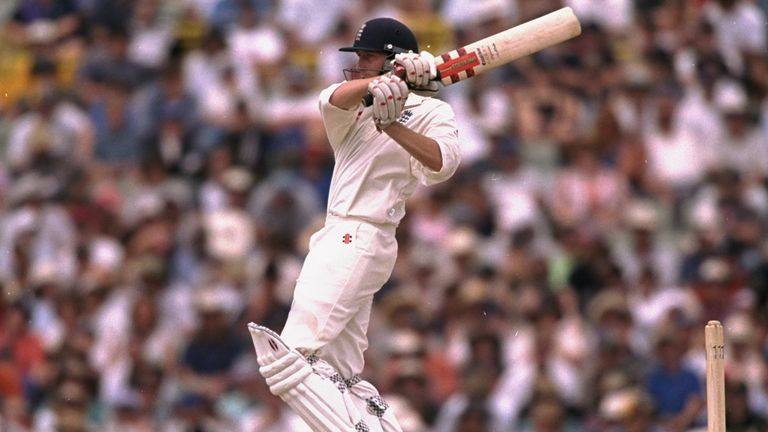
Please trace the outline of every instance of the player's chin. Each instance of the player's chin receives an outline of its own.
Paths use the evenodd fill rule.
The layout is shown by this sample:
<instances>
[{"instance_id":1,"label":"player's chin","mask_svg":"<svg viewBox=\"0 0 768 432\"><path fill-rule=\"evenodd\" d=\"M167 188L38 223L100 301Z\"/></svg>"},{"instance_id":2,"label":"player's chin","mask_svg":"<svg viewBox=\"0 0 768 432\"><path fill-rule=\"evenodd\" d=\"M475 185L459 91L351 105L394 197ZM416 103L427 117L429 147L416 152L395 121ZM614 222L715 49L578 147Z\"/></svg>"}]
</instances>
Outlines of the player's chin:
<instances>
[{"instance_id":1,"label":"player's chin","mask_svg":"<svg viewBox=\"0 0 768 432\"><path fill-rule=\"evenodd\" d=\"M381 75L382 71L374 69L355 69L349 68L344 70L345 77L348 81L355 80L372 78Z\"/></svg>"}]
</instances>

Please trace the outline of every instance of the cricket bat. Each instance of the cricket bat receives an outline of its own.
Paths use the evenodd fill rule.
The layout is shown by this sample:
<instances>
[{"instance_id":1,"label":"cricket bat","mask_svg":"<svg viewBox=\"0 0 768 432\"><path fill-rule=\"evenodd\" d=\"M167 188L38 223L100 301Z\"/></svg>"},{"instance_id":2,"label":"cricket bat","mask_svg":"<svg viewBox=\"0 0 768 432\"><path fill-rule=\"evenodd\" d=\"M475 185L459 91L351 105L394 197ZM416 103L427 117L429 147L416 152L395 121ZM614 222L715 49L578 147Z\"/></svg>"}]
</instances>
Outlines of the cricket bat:
<instances>
[{"instance_id":1,"label":"cricket bat","mask_svg":"<svg viewBox=\"0 0 768 432\"><path fill-rule=\"evenodd\" d=\"M578 18L570 7L565 7L469 44L436 57L437 75L436 79L445 86L450 85L486 72L575 37L581 33L581 26ZM393 72L401 78L405 78L405 70L399 66ZM371 95L365 97L366 105L370 105Z\"/></svg>"},{"instance_id":2,"label":"cricket bat","mask_svg":"<svg viewBox=\"0 0 768 432\"><path fill-rule=\"evenodd\" d=\"M567 40L579 35L581 31L581 26L579 20L570 7L564 7L542 16L436 57L436 63L438 74L437 79L444 85L450 85L483 73Z\"/></svg>"}]
</instances>

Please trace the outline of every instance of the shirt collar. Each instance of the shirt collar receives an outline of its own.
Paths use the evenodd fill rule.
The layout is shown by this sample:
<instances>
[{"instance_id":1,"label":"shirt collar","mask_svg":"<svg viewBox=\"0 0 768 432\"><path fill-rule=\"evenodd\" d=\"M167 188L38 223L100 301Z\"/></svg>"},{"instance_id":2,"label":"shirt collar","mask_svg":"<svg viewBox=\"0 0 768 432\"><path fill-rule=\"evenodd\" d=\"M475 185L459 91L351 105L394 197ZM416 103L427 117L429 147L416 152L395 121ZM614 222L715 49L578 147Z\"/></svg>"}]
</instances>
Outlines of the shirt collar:
<instances>
[{"instance_id":1,"label":"shirt collar","mask_svg":"<svg viewBox=\"0 0 768 432\"><path fill-rule=\"evenodd\" d=\"M421 96L412 92L409 95L405 105L404 108L409 108L421 105L427 97Z\"/></svg>"}]
</instances>

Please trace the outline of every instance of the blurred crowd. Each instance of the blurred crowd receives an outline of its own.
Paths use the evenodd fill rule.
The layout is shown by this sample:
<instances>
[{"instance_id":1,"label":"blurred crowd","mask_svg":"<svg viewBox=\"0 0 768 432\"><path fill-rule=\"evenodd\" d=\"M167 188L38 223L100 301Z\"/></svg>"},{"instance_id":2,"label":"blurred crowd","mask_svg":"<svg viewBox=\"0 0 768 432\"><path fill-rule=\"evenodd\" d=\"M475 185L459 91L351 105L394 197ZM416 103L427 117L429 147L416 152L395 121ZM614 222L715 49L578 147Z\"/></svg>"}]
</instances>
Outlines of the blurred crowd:
<instances>
[{"instance_id":1,"label":"blurred crowd","mask_svg":"<svg viewBox=\"0 0 768 432\"><path fill-rule=\"evenodd\" d=\"M317 108L317 94L357 59L336 49L350 44L360 23L377 16L396 17L414 29L422 47L435 55L568 5L583 21L580 37L443 90L437 95L452 105L460 126L464 163L452 181L415 193L398 233L400 252L395 272L374 303L365 374L396 409L406 432L687 431L705 427L703 326L713 318L725 324L728 431L768 431L768 0L3 0L0 5L0 425L2 431L302 431L307 429L263 383L245 324L253 321L281 331L310 234L322 224L333 161Z\"/></svg>"}]
</instances>

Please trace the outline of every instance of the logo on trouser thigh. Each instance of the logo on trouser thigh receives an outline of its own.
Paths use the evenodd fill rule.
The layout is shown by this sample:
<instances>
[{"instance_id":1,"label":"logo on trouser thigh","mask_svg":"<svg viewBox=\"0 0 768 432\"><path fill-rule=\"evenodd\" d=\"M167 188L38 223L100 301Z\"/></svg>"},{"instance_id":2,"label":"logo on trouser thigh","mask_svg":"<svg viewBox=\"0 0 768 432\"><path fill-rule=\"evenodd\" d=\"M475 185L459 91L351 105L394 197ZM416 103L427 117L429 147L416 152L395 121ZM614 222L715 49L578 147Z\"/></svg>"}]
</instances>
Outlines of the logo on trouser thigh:
<instances>
[{"instance_id":1,"label":"logo on trouser thigh","mask_svg":"<svg viewBox=\"0 0 768 432\"><path fill-rule=\"evenodd\" d=\"M352 241L352 237L349 233L345 233L342 237L342 242L345 244L350 244Z\"/></svg>"},{"instance_id":2,"label":"logo on trouser thigh","mask_svg":"<svg viewBox=\"0 0 768 432\"><path fill-rule=\"evenodd\" d=\"M367 411L371 414L376 416L380 418L384 416L385 413L388 408L388 404L379 396L373 396L367 399Z\"/></svg>"}]
</instances>

